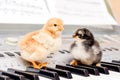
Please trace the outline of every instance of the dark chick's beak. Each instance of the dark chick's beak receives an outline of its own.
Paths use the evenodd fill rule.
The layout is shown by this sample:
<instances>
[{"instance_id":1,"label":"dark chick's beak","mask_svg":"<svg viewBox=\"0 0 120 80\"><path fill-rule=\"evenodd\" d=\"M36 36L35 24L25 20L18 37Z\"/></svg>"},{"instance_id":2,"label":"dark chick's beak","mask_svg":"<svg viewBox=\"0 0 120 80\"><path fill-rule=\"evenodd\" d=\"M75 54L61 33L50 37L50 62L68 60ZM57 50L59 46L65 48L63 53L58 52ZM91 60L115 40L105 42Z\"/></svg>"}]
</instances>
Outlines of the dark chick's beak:
<instances>
[{"instance_id":1,"label":"dark chick's beak","mask_svg":"<svg viewBox=\"0 0 120 80\"><path fill-rule=\"evenodd\" d=\"M76 34L75 34L71 37L75 38L76 36Z\"/></svg>"}]
</instances>

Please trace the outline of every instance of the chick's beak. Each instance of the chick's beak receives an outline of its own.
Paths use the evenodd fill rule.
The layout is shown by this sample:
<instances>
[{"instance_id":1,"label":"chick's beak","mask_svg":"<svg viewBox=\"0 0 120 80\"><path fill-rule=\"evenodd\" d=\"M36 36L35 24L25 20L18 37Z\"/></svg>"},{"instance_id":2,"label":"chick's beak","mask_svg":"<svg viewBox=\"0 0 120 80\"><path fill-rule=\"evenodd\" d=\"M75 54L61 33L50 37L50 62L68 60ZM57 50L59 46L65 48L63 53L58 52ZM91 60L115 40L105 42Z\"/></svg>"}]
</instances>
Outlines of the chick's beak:
<instances>
[{"instance_id":1,"label":"chick's beak","mask_svg":"<svg viewBox=\"0 0 120 80\"><path fill-rule=\"evenodd\" d=\"M59 27L59 31L60 31L64 30L63 26L61 27Z\"/></svg>"},{"instance_id":2,"label":"chick's beak","mask_svg":"<svg viewBox=\"0 0 120 80\"><path fill-rule=\"evenodd\" d=\"M74 38L77 36L74 34L73 37Z\"/></svg>"}]
</instances>

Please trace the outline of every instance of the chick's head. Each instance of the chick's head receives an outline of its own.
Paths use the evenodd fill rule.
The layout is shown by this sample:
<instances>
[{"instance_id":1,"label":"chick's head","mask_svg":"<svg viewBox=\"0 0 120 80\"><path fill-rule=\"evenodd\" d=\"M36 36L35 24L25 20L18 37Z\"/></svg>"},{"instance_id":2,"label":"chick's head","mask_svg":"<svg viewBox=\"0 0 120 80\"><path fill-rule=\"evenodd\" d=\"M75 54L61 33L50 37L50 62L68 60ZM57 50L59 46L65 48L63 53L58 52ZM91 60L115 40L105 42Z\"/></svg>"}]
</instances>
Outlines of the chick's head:
<instances>
[{"instance_id":1,"label":"chick's head","mask_svg":"<svg viewBox=\"0 0 120 80\"><path fill-rule=\"evenodd\" d=\"M54 34L62 31L63 29L64 31L63 25L63 21L61 19L57 18L53 18L49 19L45 26L45 27L49 32L54 33Z\"/></svg>"},{"instance_id":2,"label":"chick's head","mask_svg":"<svg viewBox=\"0 0 120 80\"><path fill-rule=\"evenodd\" d=\"M77 29L74 34L73 37L74 38L78 39L79 40L85 40L83 41L87 40L94 39L94 36L93 35L88 29L84 28L79 28L81 29Z\"/></svg>"}]
</instances>

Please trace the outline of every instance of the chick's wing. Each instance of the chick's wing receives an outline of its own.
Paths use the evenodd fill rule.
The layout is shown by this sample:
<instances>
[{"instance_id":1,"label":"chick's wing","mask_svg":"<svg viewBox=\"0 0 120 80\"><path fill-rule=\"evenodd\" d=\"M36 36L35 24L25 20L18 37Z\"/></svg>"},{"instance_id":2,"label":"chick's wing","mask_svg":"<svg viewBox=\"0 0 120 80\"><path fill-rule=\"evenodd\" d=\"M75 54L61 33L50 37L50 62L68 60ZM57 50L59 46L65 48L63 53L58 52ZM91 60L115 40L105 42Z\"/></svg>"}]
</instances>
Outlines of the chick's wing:
<instances>
[{"instance_id":1,"label":"chick's wing","mask_svg":"<svg viewBox=\"0 0 120 80\"><path fill-rule=\"evenodd\" d=\"M40 33L33 36L32 37L33 39L45 47L48 48L53 45L53 40L51 36L45 33L41 32Z\"/></svg>"}]
</instances>

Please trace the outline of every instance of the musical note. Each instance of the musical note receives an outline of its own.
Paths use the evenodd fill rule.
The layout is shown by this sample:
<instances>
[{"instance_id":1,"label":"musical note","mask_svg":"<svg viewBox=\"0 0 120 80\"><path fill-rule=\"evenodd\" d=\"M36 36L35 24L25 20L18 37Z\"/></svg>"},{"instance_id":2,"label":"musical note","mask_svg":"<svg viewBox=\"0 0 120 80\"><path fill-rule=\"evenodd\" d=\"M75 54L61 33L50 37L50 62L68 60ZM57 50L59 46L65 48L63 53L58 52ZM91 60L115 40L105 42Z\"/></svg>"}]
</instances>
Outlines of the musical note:
<instances>
[{"instance_id":1,"label":"musical note","mask_svg":"<svg viewBox=\"0 0 120 80\"><path fill-rule=\"evenodd\" d=\"M48 14L48 13L47 9L43 0L0 0L0 13L3 13L4 15L11 14L11 16L18 15L25 15L29 16L36 15Z\"/></svg>"},{"instance_id":2,"label":"musical note","mask_svg":"<svg viewBox=\"0 0 120 80\"><path fill-rule=\"evenodd\" d=\"M117 24L117 23L108 12L104 2L104 0L70 0L0 0L0 23L12 23L26 23L24 22L31 23L43 23L51 17L58 17L62 19L65 23L66 24L73 24L77 25L82 24Z\"/></svg>"}]
</instances>

